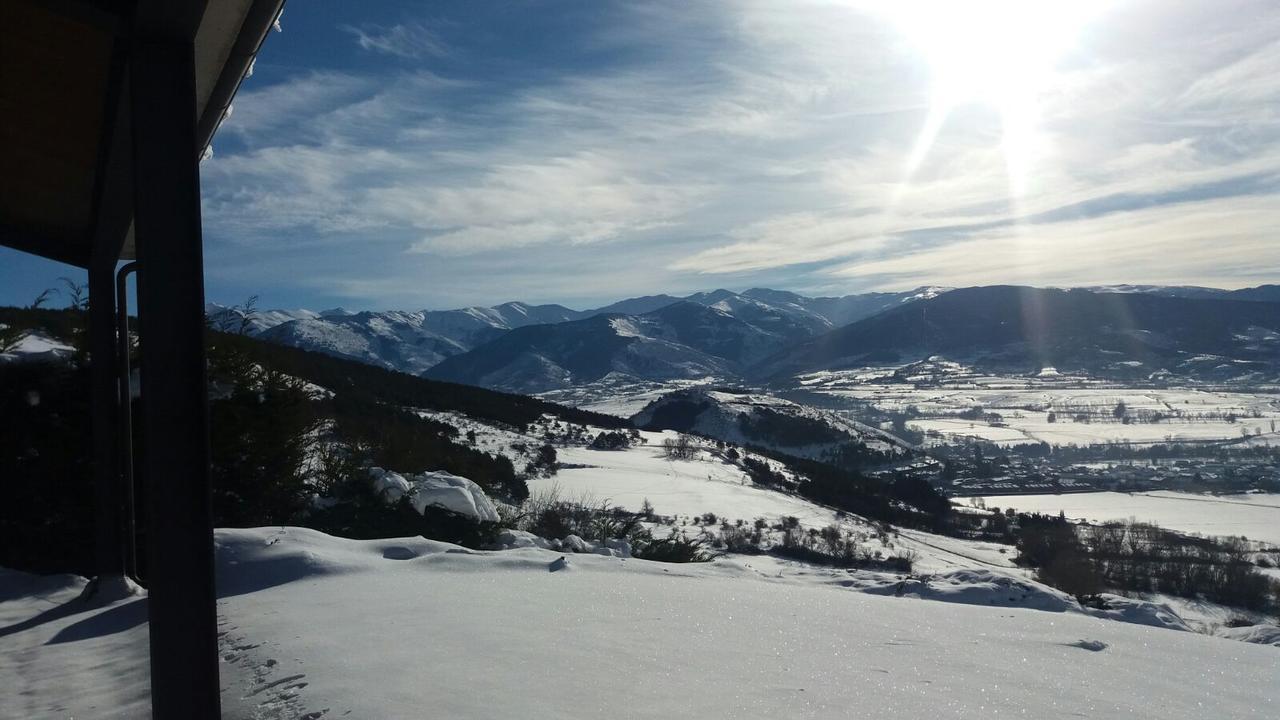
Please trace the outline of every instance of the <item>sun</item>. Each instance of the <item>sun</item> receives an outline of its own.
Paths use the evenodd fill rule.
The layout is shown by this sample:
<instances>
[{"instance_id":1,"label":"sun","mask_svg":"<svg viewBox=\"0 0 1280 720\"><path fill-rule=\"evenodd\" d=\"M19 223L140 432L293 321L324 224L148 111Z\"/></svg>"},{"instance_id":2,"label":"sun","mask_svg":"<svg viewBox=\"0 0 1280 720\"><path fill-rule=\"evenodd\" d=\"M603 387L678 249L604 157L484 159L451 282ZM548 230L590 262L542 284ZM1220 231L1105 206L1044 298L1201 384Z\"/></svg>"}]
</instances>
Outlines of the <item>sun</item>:
<instances>
[{"instance_id":1,"label":"sun","mask_svg":"<svg viewBox=\"0 0 1280 720\"><path fill-rule=\"evenodd\" d=\"M1038 97L1052 84L1060 60L1074 45L1081 29L1103 4L1100 0L902 0L885 4L887 12L915 48L928 62L932 84L929 115L908 161L908 177L915 171L927 154L948 115L958 106L969 103L983 103L995 107L1001 115L1002 146L1009 169L1011 189L1018 196L1024 191L1027 171L1038 141Z\"/></svg>"}]
</instances>

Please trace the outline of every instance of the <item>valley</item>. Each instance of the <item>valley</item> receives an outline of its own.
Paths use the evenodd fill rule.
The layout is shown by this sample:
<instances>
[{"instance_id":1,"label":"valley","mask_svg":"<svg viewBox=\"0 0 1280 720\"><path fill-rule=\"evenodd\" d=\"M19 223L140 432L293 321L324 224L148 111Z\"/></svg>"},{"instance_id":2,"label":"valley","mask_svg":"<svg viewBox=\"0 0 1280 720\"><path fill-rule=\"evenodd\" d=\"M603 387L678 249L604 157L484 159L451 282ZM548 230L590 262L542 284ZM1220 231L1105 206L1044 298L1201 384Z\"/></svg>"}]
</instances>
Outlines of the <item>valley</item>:
<instances>
[{"instance_id":1,"label":"valley","mask_svg":"<svg viewBox=\"0 0 1280 720\"><path fill-rule=\"evenodd\" d=\"M562 341L565 326L589 331L576 341L588 357L555 387L530 396L424 378L387 368L390 349L406 353L386 317L355 320L387 330L379 356L295 348L268 330L211 334L216 477L239 483L231 492L215 483L220 627L227 707L244 715L307 717L333 710L387 714L415 708L424 687L453 695L457 714L479 716L512 703L455 691L488 672L528 676L520 692L553 708L580 705L544 684L569 666L580 679L598 668L674 666L706 676L781 676L804 691L816 715L831 715L850 700L836 688L866 680L848 661L905 676L919 668L965 711L992 707L991 698L971 692L996 667L938 662L936 627L966 648L1035 657L1030 690L996 704L1017 713L1061 696L1054 684L1033 684L1046 668L1098 685L1152 651L1249 659L1230 687L1240 717L1269 702L1265 680L1279 639L1273 598L1280 541L1274 534L1278 461L1276 384L1148 377L1134 381L1043 367L1019 374L942 356L752 380L718 352L763 332L714 308L681 300L635 320L610 315L498 331L489 350L532 333ZM89 715L95 702L135 709L147 701L138 652L141 600L129 593L73 620L59 618L3 642L23 659L0 667L0 674L43 678L34 697L48 697L73 674L96 687L64 707ZM74 342L38 323L0 356L0 368L20 378L76 358ZM1156 693L1143 669L1101 703L1134 716L1194 717L1197 696L1210 691L1189 677L1183 692L1135 708L1125 697ZM3 609L19 625L41 612L32 597L72 603L84 579L0 571L20 596ZM627 368L589 362L600 327L628 346L663 347L668 359L701 352L685 373L662 373L635 361L650 351L631 348ZM669 644L705 637L717 648L754 647L762 628L782 644L735 661L661 660ZM464 669L407 678L392 673L422 653L388 635L423 637ZM1173 555L1156 562L1107 553L1107 531ZM713 708L791 708L772 688L756 697L718 697ZM933 706L936 688L890 691L879 693L893 708ZM346 682L351 658L389 679L375 690ZM1085 584L1049 559L1086 551ZM598 646L605 627L625 629L628 653ZM1185 588L1170 582L1187 565L1212 570ZM553 673L531 672L553 643L560 655ZM858 639L822 644L856 617ZM270 470L282 456L298 463L283 479ZM248 447L229 415L253 422ZM282 488L297 495L295 505L272 505ZM897 628L887 635L866 634L872 623ZM312 420L297 421L296 404L311 407ZM102 671L111 656L132 670ZM244 515L246 497L269 508ZM527 373L517 387L546 387ZM57 397L46 397L41 411L56 411ZM0 700L4 713L28 708ZM650 702L655 717L673 710Z\"/></svg>"},{"instance_id":2,"label":"valley","mask_svg":"<svg viewBox=\"0 0 1280 720\"><path fill-rule=\"evenodd\" d=\"M1029 353L1019 334L941 353L928 343L890 344L852 359L838 342L851 327L865 340L912 318L959 291L906 293L878 312L839 328L801 302L759 291L626 300L617 305L638 314L586 313L516 303L435 314L219 310L209 340L222 651L235 712L301 717L334 709L402 709L425 685L449 693L477 673L389 682L390 695L351 688L323 648L334 637L367 668L387 668L422 656L372 629L367 617L396 617L394 633L426 633L454 657L502 672L529 672L525 651L605 615L628 627L636 653L608 660L650 667L661 663L658 645L712 626L717 648L733 647L746 626L786 635L785 646L732 667L734 675L759 673L777 658L808 679L853 655L900 673L879 646L937 644L899 634L833 648L798 630L847 621L971 626L991 652L1020 652L1095 685L1116 671L1071 655L1120 657L1140 647L1208 655L1238 644L1253 663L1234 686L1241 716L1270 700L1258 688L1280 638L1275 605L1280 539L1274 532L1280 484L1280 384L1274 376L1278 335L1269 330L1235 334L1204 354L1204 333L1136 346L1110 345L1104 332L1086 354ZM5 672L61 680L60 653L35 653L33 643L71 644L87 657L124 656L135 629L97 637L98 624L138 614L138 599L128 594L76 623L59 620L10 644L28 658ZM8 312L30 328L0 354L0 368L24 383L79 357L65 317L33 311ZM49 581L3 569L12 584L63 599L84 582L72 575ZM517 613L523 628L493 647L449 628L487 626ZM1208 691L1192 683L1147 717L1193 717L1192 699ZM825 367L778 373L802 347L840 359ZM975 687L975 672L914 656L903 661ZM603 656L592 643L561 639L564 657L586 669ZM121 707L138 707L146 694L126 677L104 698ZM816 713L829 714L848 698L825 690L812 695ZM556 708L562 697L533 683L520 691ZM485 707L455 703L466 716L509 705L490 696ZM1127 712L1122 695L1149 692L1136 676L1113 702ZM957 707L990 708L990 700L965 693ZM10 608L17 623L39 611L26 601ZM1016 627L1023 644L984 641ZM332 638L317 642L306 629L332 625ZM57 413L58 396L49 396L38 412ZM1244 302L1150 295L1179 302ZM54 548L77 544L69 535L50 539ZM1016 713L1030 706L1017 699L1000 705ZM910 692L894 698L894 708L910 706ZM555 610L531 617L530 604ZM776 621L783 606L796 621Z\"/></svg>"}]
</instances>

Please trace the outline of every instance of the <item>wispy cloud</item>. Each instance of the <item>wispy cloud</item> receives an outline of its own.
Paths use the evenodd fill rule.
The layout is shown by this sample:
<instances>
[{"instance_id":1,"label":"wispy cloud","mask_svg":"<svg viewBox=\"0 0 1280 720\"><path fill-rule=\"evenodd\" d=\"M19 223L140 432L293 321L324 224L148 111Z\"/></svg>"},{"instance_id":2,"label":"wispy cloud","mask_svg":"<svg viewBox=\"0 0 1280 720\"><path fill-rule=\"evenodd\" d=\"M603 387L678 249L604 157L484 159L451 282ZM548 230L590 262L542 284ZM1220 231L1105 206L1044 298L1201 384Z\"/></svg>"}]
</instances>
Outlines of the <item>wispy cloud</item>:
<instances>
[{"instance_id":1,"label":"wispy cloud","mask_svg":"<svg viewBox=\"0 0 1280 720\"><path fill-rule=\"evenodd\" d=\"M1270 238L1280 219L1280 195L1269 194L1155 207L1057 223L1016 226L964 234L944 244L846 264L826 271L836 277L859 280L874 288L893 288L926 284L942 276L948 284L959 286L1007 283L1054 285L1128 283L1137 272L1149 283L1185 284L1192 278L1208 286L1237 287L1275 281L1275 268L1280 267L1280 245Z\"/></svg>"},{"instance_id":2,"label":"wispy cloud","mask_svg":"<svg viewBox=\"0 0 1280 720\"><path fill-rule=\"evenodd\" d=\"M418 59L426 57L444 58L450 53L449 48L438 34L421 22L409 22L388 27L372 24L358 26L344 25L342 29L354 36L360 47L366 50L395 56L406 59Z\"/></svg>"},{"instance_id":3,"label":"wispy cloud","mask_svg":"<svg viewBox=\"0 0 1280 720\"><path fill-rule=\"evenodd\" d=\"M259 140L269 142L278 140L281 131L293 131L301 118L308 118L336 110L371 94L377 84L374 78L333 71L313 71L298 76L285 83L281 83L264 88L240 91L235 102L235 111L223 124L220 130L251 138L257 134Z\"/></svg>"}]
</instances>

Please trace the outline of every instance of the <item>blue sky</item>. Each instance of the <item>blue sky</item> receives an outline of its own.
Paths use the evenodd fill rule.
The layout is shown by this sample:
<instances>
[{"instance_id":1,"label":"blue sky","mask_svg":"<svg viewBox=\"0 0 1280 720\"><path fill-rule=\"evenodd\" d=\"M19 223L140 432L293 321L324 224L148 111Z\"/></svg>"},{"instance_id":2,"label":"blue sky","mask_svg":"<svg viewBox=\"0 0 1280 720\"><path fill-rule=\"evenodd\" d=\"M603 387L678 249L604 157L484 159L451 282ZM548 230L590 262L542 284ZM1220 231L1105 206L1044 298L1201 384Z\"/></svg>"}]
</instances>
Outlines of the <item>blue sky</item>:
<instances>
[{"instance_id":1,"label":"blue sky","mask_svg":"<svg viewBox=\"0 0 1280 720\"><path fill-rule=\"evenodd\" d=\"M758 2L305 2L288 4L280 33L272 33L202 167L208 297L228 304L258 293L263 307L440 308L518 299L585 307L632 295L765 285L823 295L923 285L1160 283L1241 287L1280 280L1280 5L1269 0L1203 1L878 0ZM74 269L0 253L0 302L24 303Z\"/></svg>"}]
</instances>

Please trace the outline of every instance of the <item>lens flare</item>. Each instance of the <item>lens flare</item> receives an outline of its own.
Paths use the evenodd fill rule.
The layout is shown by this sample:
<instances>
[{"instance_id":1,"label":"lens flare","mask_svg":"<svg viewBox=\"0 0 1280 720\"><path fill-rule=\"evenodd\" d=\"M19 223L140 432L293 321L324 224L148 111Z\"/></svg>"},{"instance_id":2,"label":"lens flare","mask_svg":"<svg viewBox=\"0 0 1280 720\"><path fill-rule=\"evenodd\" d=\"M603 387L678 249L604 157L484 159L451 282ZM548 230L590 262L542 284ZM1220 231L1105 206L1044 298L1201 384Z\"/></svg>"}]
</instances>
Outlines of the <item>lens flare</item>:
<instances>
[{"instance_id":1,"label":"lens flare","mask_svg":"<svg viewBox=\"0 0 1280 720\"><path fill-rule=\"evenodd\" d=\"M1009 172L1011 198L1026 194L1031 168L1044 143L1038 127L1038 98L1052 83L1058 63L1074 44L1081 28L1100 8L1103 3L1082 0L905 0L886 5L886 12L929 63L932 84L930 110L906 163L906 180L918 170L954 108L969 103L984 103L997 109L1001 116L1001 145Z\"/></svg>"}]
</instances>

